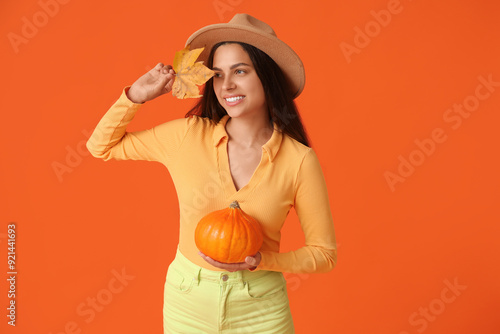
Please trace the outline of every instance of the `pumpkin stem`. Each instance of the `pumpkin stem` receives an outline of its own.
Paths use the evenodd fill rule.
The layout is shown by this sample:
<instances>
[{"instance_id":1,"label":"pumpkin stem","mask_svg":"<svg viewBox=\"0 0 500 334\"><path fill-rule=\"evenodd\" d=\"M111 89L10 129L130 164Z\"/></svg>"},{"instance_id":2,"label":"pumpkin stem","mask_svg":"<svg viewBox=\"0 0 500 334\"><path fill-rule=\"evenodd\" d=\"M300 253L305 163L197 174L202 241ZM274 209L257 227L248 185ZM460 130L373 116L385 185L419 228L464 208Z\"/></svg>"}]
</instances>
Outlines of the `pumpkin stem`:
<instances>
[{"instance_id":1,"label":"pumpkin stem","mask_svg":"<svg viewBox=\"0 0 500 334\"><path fill-rule=\"evenodd\" d=\"M230 205L229 207L233 209L237 208L241 208L240 207L237 201L233 201Z\"/></svg>"}]
</instances>

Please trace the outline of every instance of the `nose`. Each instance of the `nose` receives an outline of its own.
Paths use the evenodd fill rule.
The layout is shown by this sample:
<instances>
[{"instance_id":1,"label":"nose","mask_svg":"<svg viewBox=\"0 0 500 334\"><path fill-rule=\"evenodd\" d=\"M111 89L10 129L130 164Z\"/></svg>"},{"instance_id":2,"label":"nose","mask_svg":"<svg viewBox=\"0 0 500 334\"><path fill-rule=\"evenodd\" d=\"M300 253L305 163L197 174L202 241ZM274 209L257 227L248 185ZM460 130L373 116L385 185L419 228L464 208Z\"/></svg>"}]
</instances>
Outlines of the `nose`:
<instances>
[{"instance_id":1,"label":"nose","mask_svg":"<svg viewBox=\"0 0 500 334\"><path fill-rule=\"evenodd\" d=\"M231 75L227 75L223 77L225 78L224 79L223 84L222 86L223 90L230 90L235 88L235 84L233 79Z\"/></svg>"}]
</instances>

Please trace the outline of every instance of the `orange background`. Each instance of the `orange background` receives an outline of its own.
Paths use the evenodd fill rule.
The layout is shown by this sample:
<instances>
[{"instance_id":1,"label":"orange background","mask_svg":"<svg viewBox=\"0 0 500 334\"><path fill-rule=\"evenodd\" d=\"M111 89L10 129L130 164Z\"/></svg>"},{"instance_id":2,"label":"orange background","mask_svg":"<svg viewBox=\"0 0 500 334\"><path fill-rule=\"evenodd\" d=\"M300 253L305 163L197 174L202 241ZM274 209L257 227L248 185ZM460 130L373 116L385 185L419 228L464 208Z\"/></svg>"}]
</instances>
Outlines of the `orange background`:
<instances>
[{"instance_id":1,"label":"orange background","mask_svg":"<svg viewBox=\"0 0 500 334\"><path fill-rule=\"evenodd\" d=\"M121 90L160 61L171 64L175 51L182 49L190 34L205 25L228 21L236 12L247 12L268 23L303 59L307 77L305 90L297 101L303 120L322 165L328 185L339 249L337 266L331 273L306 275L286 274L291 306L297 333L375 333L394 334L435 333L500 333L498 315L500 288L498 237L500 217L499 202L500 85L479 88L481 76L500 83L500 3L493 1L455 1L403 0L396 6L394 1L273 1L225 0L188 2L144 1L67 1L56 8L53 0L1 1L0 16L2 91L0 253L2 277L7 277L7 223L17 222L16 328L7 325L8 287L4 278L0 281L1 333L162 333L163 285L168 264L173 260L178 240L178 202L170 176L162 165L143 161L100 161L86 151L85 142L105 112L120 95ZM146 104L126 130L141 130L184 115L193 102L177 100L169 95ZM302 247L304 238L293 209L283 229L283 252ZM456 116L453 123L444 119L454 104L479 102L468 118ZM415 168L391 187L384 173L397 173L402 158L414 160ZM434 130L444 133L427 156L419 152L418 140L429 143ZM389 7L392 11L390 22L381 26L374 18ZM120 286L112 273L123 271L130 277ZM92 311L87 301L100 297L99 311ZM341 50L348 45L358 49L349 55ZM23 27L37 22L36 32ZM459 290L450 290L447 284L459 284ZM483 99L474 101L477 88ZM363 40L359 31L369 33Z\"/></svg>"}]
</instances>

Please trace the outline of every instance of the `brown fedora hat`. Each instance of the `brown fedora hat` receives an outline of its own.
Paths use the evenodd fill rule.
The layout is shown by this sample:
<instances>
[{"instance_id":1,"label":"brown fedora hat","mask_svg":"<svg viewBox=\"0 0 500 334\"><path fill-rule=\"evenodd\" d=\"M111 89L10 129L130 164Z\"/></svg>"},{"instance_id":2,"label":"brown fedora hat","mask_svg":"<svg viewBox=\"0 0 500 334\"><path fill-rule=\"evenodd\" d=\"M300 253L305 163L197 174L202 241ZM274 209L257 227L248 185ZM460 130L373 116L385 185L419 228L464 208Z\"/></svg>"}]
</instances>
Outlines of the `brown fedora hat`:
<instances>
[{"instance_id":1,"label":"brown fedora hat","mask_svg":"<svg viewBox=\"0 0 500 334\"><path fill-rule=\"evenodd\" d=\"M201 61L206 61L211 50L214 45L220 42L227 41L233 41L246 43L256 47L271 57L280 67L289 83L293 93L293 98L299 96L303 89L305 84L305 72L303 64L298 55L285 43L279 39L273 29L267 24L247 14L237 14L227 23L215 24L203 27L191 35L186 42L186 46L191 44L190 49L205 47L198 59Z\"/></svg>"}]
</instances>

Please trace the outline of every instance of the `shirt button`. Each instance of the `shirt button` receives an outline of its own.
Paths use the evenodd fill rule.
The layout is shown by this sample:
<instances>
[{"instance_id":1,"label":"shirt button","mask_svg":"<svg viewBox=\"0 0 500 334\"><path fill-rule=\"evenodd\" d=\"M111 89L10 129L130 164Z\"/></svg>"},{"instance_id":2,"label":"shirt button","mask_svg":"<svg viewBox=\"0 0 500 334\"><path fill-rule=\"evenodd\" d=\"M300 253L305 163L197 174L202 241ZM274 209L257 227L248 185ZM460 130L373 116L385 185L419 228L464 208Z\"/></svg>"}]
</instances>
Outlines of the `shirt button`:
<instances>
[{"instance_id":1,"label":"shirt button","mask_svg":"<svg viewBox=\"0 0 500 334\"><path fill-rule=\"evenodd\" d=\"M228 275L224 274L222 277L223 282L224 281L227 281L228 279Z\"/></svg>"}]
</instances>

